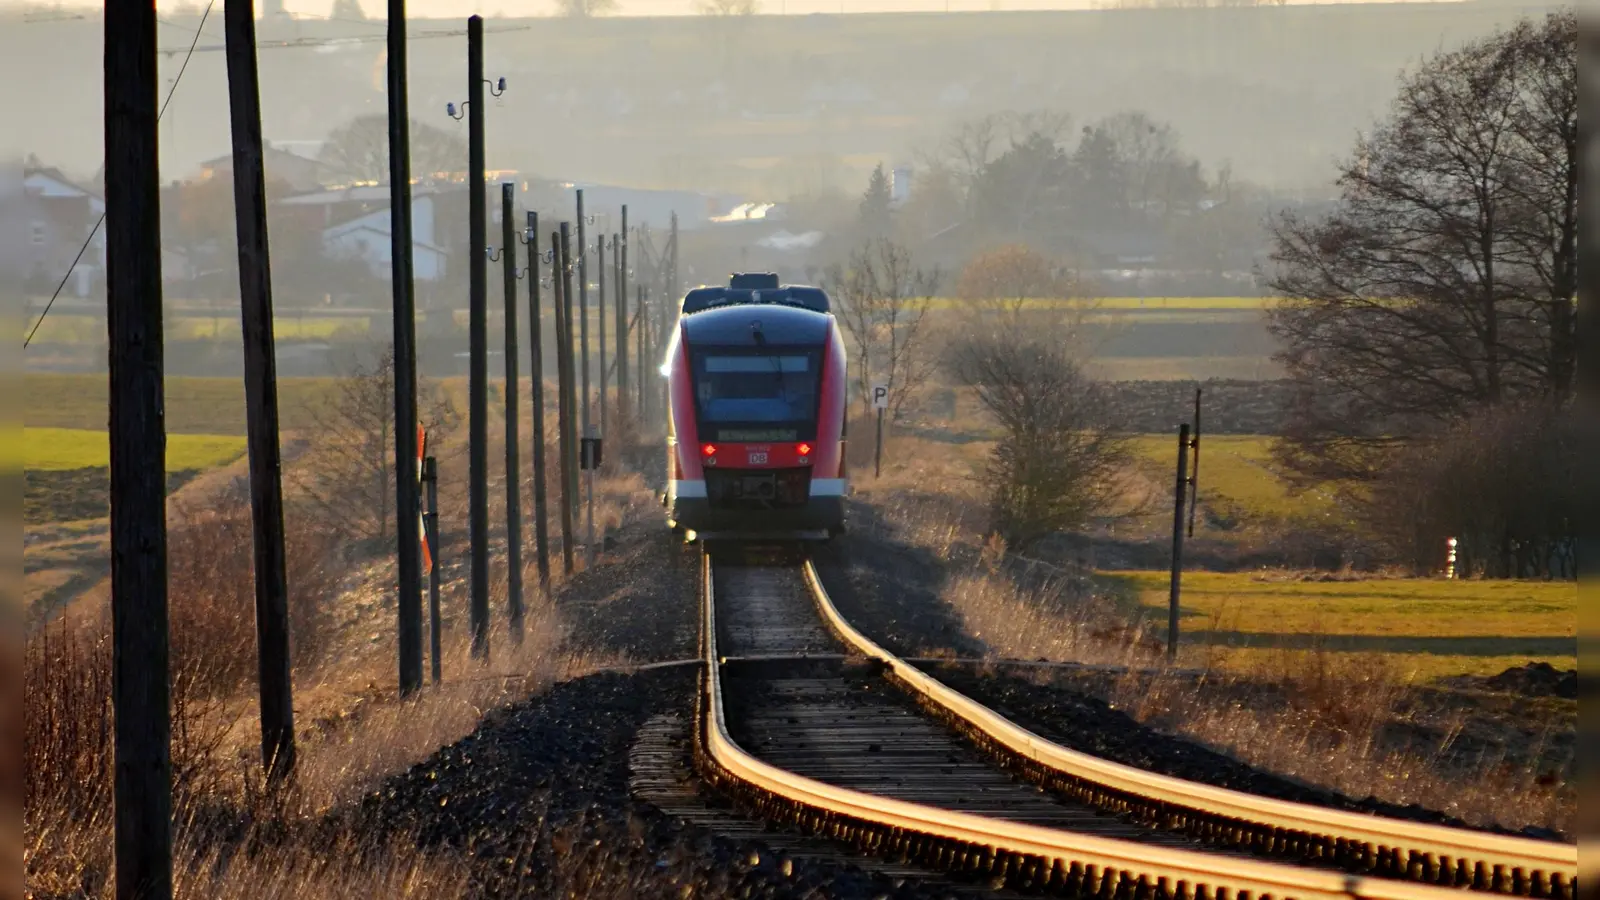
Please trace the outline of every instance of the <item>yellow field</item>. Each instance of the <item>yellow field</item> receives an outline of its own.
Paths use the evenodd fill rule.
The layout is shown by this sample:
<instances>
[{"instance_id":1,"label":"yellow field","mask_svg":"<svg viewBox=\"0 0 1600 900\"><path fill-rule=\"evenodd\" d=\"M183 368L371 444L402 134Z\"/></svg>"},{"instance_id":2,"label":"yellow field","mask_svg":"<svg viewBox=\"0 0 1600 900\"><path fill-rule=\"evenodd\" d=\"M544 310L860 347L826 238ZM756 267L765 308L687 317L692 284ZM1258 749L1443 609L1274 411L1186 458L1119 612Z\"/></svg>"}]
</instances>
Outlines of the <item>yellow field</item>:
<instances>
[{"instance_id":1,"label":"yellow field","mask_svg":"<svg viewBox=\"0 0 1600 900\"><path fill-rule=\"evenodd\" d=\"M1077 301L1065 301L1047 298L1029 299L1022 302L1025 309L1045 309L1063 306L1082 306L1087 309L1118 310L1161 310L1184 311L1223 310L1252 310L1269 308L1275 298L1261 297L1181 297L1159 298L1129 297L1109 297ZM939 297L932 300L932 309L957 308L966 301L952 297Z\"/></svg>"},{"instance_id":2,"label":"yellow field","mask_svg":"<svg viewBox=\"0 0 1600 900\"><path fill-rule=\"evenodd\" d=\"M101 430L107 427L108 403L106 374L59 374L29 373L23 377L24 397L23 417L31 432L39 428ZM238 378L169 376L165 380L165 413L168 434L215 435L244 435L246 418L243 380ZM324 404L337 385L333 379L297 377L280 379L278 386L282 428L289 430L315 425L307 410Z\"/></svg>"},{"instance_id":3,"label":"yellow field","mask_svg":"<svg viewBox=\"0 0 1600 900\"><path fill-rule=\"evenodd\" d=\"M371 324L370 318L357 316L341 317L288 315L275 317L274 337L284 340L324 340L342 338L366 338ZM203 314L170 315L165 322L166 337L170 340L240 340L241 325L237 309L222 309L215 317ZM52 313L41 325L32 341L42 344L83 344L103 341L106 337L106 325L103 319L84 315L65 315Z\"/></svg>"},{"instance_id":4,"label":"yellow field","mask_svg":"<svg viewBox=\"0 0 1600 900\"><path fill-rule=\"evenodd\" d=\"M32 471L58 471L89 468L102 468L109 465L109 444L107 432L79 429L29 427L23 430L23 468ZM229 463L240 457L246 450L245 438L227 435L173 434L167 437L167 471L208 469Z\"/></svg>"},{"instance_id":5,"label":"yellow field","mask_svg":"<svg viewBox=\"0 0 1600 900\"><path fill-rule=\"evenodd\" d=\"M1270 455L1271 438L1266 436L1202 435L1199 474L1199 498L1201 503L1230 504L1249 516L1267 518L1291 518L1337 514L1336 501L1325 491L1291 492L1289 484L1274 471ZM1139 456L1170 473L1176 462L1176 436L1143 435L1135 439L1134 447Z\"/></svg>"},{"instance_id":6,"label":"yellow field","mask_svg":"<svg viewBox=\"0 0 1600 900\"><path fill-rule=\"evenodd\" d=\"M1284 662L1285 653L1322 651L1390 667L1403 677L1423 680L1457 674L1491 674L1535 660L1570 669L1576 667L1577 589L1573 582L1380 579L1353 581L1291 581L1254 573L1193 572L1184 574L1181 598L1180 643L1220 649L1225 666L1246 668ZM1109 589L1130 602L1164 637L1169 579L1161 572L1111 572L1102 576Z\"/></svg>"}]
</instances>

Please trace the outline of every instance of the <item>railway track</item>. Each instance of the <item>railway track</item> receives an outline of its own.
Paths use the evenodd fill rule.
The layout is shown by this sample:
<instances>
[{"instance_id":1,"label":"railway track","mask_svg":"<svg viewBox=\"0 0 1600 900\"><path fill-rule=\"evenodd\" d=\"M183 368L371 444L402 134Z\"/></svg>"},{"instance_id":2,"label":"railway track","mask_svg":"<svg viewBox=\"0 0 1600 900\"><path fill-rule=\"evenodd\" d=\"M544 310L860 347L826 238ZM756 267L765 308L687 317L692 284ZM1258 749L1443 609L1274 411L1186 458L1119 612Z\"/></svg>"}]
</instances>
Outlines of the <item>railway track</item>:
<instances>
[{"instance_id":1,"label":"railway track","mask_svg":"<svg viewBox=\"0 0 1600 900\"><path fill-rule=\"evenodd\" d=\"M938 682L861 635L834 608L809 562L739 564L718 556L712 544L702 560L702 689L695 727L694 758L701 777L757 816L846 842L863 852L959 876L965 873L1007 890L1160 900L1361 897L1377 900L1436 900L1468 891L1571 900L1576 895L1577 851L1569 845L1389 819L1269 799L1133 769L1053 745Z\"/></svg>"}]
</instances>

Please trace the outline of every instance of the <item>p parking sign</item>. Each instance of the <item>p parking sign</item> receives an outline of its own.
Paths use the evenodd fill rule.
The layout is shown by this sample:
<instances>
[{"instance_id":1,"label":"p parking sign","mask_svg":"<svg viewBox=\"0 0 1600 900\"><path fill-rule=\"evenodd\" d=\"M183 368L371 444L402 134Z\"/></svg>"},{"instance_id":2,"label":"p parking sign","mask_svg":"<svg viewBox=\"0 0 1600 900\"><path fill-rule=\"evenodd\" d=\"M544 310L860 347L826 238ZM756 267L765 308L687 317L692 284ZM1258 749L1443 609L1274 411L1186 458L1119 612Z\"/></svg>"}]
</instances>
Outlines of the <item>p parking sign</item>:
<instances>
[{"instance_id":1,"label":"p parking sign","mask_svg":"<svg viewBox=\"0 0 1600 900\"><path fill-rule=\"evenodd\" d=\"M872 404L874 409L883 410L888 408L889 404L889 386L887 382L876 382L871 385L871 392Z\"/></svg>"}]
</instances>

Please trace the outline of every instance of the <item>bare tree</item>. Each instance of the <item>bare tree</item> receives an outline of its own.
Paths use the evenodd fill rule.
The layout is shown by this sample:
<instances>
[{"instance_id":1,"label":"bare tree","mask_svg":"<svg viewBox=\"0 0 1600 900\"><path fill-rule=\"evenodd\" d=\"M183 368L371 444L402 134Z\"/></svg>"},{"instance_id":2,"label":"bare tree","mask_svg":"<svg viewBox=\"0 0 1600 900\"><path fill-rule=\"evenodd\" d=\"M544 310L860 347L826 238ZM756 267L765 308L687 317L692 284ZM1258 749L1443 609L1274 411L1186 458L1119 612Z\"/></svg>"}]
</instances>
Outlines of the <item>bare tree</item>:
<instances>
[{"instance_id":1,"label":"bare tree","mask_svg":"<svg viewBox=\"0 0 1600 900\"><path fill-rule=\"evenodd\" d=\"M888 239L878 238L866 242L853 251L845 265L836 264L824 272L823 284L836 302L836 315L851 345L851 356L856 368L856 386L865 412L870 412L870 385L881 380L889 385L889 416L897 421L906 402L926 381L937 361L925 346L927 314L941 277L937 269L924 270L916 266L910 250Z\"/></svg>"},{"instance_id":2,"label":"bare tree","mask_svg":"<svg viewBox=\"0 0 1600 900\"><path fill-rule=\"evenodd\" d=\"M339 380L325 404L311 406L307 414L315 426L310 435L312 445L305 461L295 470L293 481L328 529L341 538L358 541L373 540L385 546L391 539L394 517L394 351L387 345L371 364L357 363ZM455 412L438 388L419 380L418 396L426 405L419 409L419 421L428 429L430 445L442 438L455 423Z\"/></svg>"},{"instance_id":3,"label":"bare tree","mask_svg":"<svg viewBox=\"0 0 1600 900\"><path fill-rule=\"evenodd\" d=\"M968 262L957 279L956 293L969 317L997 320L998 324L1008 328L1023 327L1024 312L1031 301L1044 300L1074 301L1082 307L1091 292L1075 271L1059 265L1026 245L1010 244L983 253ZM1068 307L1056 307L1057 312Z\"/></svg>"},{"instance_id":4,"label":"bare tree","mask_svg":"<svg viewBox=\"0 0 1600 900\"><path fill-rule=\"evenodd\" d=\"M1280 454L1290 467L1308 478L1371 478L1394 446L1504 401L1543 396L1559 402L1571 394L1574 353L1577 207L1576 16L1570 11L1527 23L1438 56L1402 82L1389 119L1362 140L1340 174L1341 198L1337 211L1317 222L1285 214L1276 226L1272 287L1287 300L1269 313L1269 326L1286 348L1280 355L1298 389Z\"/></svg>"},{"instance_id":5,"label":"bare tree","mask_svg":"<svg viewBox=\"0 0 1600 900\"><path fill-rule=\"evenodd\" d=\"M604 15L616 11L619 5L618 0L554 0L558 15L570 18L589 18Z\"/></svg>"},{"instance_id":6,"label":"bare tree","mask_svg":"<svg viewBox=\"0 0 1600 900\"><path fill-rule=\"evenodd\" d=\"M389 176L388 124L384 113L356 117L330 132L319 160L348 180L376 183L385 183ZM409 124L411 167L417 178L427 178L436 174L465 171L468 145L455 133L412 119Z\"/></svg>"},{"instance_id":7,"label":"bare tree","mask_svg":"<svg viewBox=\"0 0 1600 900\"><path fill-rule=\"evenodd\" d=\"M952 174L967 203L969 216L975 187L997 157L1025 142L1031 136L1040 135L1052 143L1058 142L1065 134L1071 122L1070 114L1054 110L999 111L959 123L943 140L936 142L934 151L919 153L919 164L922 169L943 171Z\"/></svg>"},{"instance_id":8,"label":"bare tree","mask_svg":"<svg viewBox=\"0 0 1600 900\"><path fill-rule=\"evenodd\" d=\"M1123 474L1130 458L1127 441L1111 424L1113 420L1102 389L1085 375L1070 335L1046 329L1013 336L992 332L965 335L950 345L949 364L958 379L973 390L1003 432L981 476L990 497L992 530L1014 548L1023 549L1052 533L1083 527L1094 518L1114 512L1124 487Z\"/></svg>"}]
</instances>

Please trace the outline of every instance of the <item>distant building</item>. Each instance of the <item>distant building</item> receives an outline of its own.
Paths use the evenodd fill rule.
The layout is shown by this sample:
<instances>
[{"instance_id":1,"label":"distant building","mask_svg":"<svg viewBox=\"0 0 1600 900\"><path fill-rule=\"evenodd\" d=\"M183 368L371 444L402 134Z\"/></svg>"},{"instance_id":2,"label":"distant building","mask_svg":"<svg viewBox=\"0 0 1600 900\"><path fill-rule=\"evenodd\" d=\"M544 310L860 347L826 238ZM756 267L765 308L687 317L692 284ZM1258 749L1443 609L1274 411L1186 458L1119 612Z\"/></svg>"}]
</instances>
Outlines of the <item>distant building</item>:
<instances>
[{"instance_id":1,"label":"distant building","mask_svg":"<svg viewBox=\"0 0 1600 900\"><path fill-rule=\"evenodd\" d=\"M263 159L267 180L283 181L295 192L308 192L317 190L329 182L332 174L329 167L317 160L268 143L263 149ZM231 153L200 163L200 179L232 178L233 157Z\"/></svg>"},{"instance_id":2,"label":"distant building","mask_svg":"<svg viewBox=\"0 0 1600 900\"><path fill-rule=\"evenodd\" d=\"M0 233L21 234L21 241L0 241L0 271L18 273L35 287L52 289L66 277L65 291L84 298L103 277L105 266L105 230L96 228L105 209L103 198L71 182L58 170L42 166L24 167L20 203L7 203L0 217L8 220L0 224Z\"/></svg>"},{"instance_id":3,"label":"distant building","mask_svg":"<svg viewBox=\"0 0 1600 900\"><path fill-rule=\"evenodd\" d=\"M322 235L324 255L331 259L354 260L365 263L374 277L387 279L391 276L392 253L392 238L390 209L386 206L324 229ZM430 195L413 198L412 209L412 266L414 279L420 282L438 282L446 276L447 251L435 242L434 200Z\"/></svg>"},{"instance_id":4,"label":"distant building","mask_svg":"<svg viewBox=\"0 0 1600 900\"><path fill-rule=\"evenodd\" d=\"M890 177L890 202L894 205L904 204L909 198L913 177L913 168L908 165L901 165L893 168Z\"/></svg>"},{"instance_id":5,"label":"distant building","mask_svg":"<svg viewBox=\"0 0 1600 900\"><path fill-rule=\"evenodd\" d=\"M601 216L595 227L620 228L620 207L625 204L629 207L629 227L644 225L659 231L669 227L672 215L676 212L680 230L696 230L713 224L718 217L726 216L746 202L739 197L682 190L654 189L560 181L524 181L527 202L539 209L575 209L575 190L584 189L585 213Z\"/></svg>"}]
</instances>

